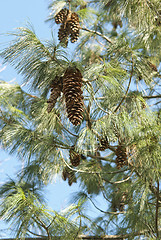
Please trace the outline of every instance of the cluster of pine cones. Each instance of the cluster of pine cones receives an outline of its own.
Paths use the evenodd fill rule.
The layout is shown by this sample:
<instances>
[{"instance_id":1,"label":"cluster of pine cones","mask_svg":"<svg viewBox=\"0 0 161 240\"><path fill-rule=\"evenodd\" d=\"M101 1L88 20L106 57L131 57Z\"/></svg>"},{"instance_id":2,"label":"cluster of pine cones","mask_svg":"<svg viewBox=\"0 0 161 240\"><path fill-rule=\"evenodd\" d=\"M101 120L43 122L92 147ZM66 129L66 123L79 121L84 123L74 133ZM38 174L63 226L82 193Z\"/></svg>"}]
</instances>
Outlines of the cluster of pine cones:
<instances>
[{"instance_id":1,"label":"cluster of pine cones","mask_svg":"<svg viewBox=\"0 0 161 240\"><path fill-rule=\"evenodd\" d=\"M72 124L76 126L80 124L83 118L82 111L83 113L83 99L81 87L82 85L82 75L80 71L76 68L72 67L68 67L65 72L63 77L56 77L53 81L51 85L51 93L49 98L47 102L48 103L48 107L47 109L48 113L51 112L55 105L58 97L62 94L61 93L62 91L65 98L66 105L66 109L68 116L69 119Z\"/></svg>"},{"instance_id":2,"label":"cluster of pine cones","mask_svg":"<svg viewBox=\"0 0 161 240\"><path fill-rule=\"evenodd\" d=\"M80 28L79 19L78 15L74 12L69 11L67 8L63 8L55 17L55 20L56 24L61 24L58 34L59 41L62 43L65 43L67 46L68 40L69 36L70 37L70 41L73 43L77 41L79 36L79 30Z\"/></svg>"},{"instance_id":3,"label":"cluster of pine cones","mask_svg":"<svg viewBox=\"0 0 161 240\"><path fill-rule=\"evenodd\" d=\"M116 165L118 169L122 168L123 166L127 165L128 161L127 155L127 151L125 147L124 147L120 142L118 146L117 146L115 154L116 154ZM98 151L104 151L109 148L109 142L107 136L103 136L105 137L102 137L99 141Z\"/></svg>"}]
</instances>

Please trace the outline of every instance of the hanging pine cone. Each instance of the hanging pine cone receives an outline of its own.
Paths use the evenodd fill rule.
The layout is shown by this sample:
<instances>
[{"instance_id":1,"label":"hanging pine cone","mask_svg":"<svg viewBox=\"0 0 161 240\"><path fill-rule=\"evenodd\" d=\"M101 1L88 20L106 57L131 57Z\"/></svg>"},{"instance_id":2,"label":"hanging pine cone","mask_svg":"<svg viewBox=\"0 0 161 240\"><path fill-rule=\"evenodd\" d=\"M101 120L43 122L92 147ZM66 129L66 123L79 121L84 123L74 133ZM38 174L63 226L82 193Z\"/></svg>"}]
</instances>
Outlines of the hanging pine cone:
<instances>
[{"instance_id":1,"label":"hanging pine cone","mask_svg":"<svg viewBox=\"0 0 161 240\"><path fill-rule=\"evenodd\" d=\"M112 212L117 212L117 207L118 209L117 202L115 202L112 198L111 207Z\"/></svg>"},{"instance_id":2,"label":"hanging pine cone","mask_svg":"<svg viewBox=\"0 0 161 240\"><path fill-rule=\"evenodd\" d=\"M63 170L62 174L62 178L65 182L67 178L68 178L69 174L69 172L67 168L65 167Z\"/></svg>"},{"instance_id":3,"label":"hanging pine cone","mask_svg":"<svg viewBox=\"0 0 161 240\"><path fill-rule=\"evenodd\" d=\"M83 118L82 114L83 110L83 98L82 93L83 93L81 89L82 83L82 75L80 71L76 68L69 67L66 71L63 78L63 93L65 97L67 114L68 114L68 117L72 124L76 126L80 124Z\"/></svg>"},{"instance_id":4,"label":"hanging pine cone","mask_svg":"<svg viewBox=\"0 0 161 240\"><path fill-rule=\"evenodd\" d=\"M50 96L47 102L48 103L47 112L50 113L54 107L56 103L58 97L60 97L63 87L62 84L62 77L58 78L57 76L53 81L50 87L51 87L51 91Z\"/></svg>"},{"instance_id":5,"label":"hanging pine cone","mask_svg":"<svg viewBox=\"0 0 161 240\"><path fill-rule=\"evenodd\" d=\"M98 148L99 151L103 151L109 147L109 144L107 136L104 137L100 140L100 144Z\"/></svg>"},{"instance_id":6,"label":"hanging pine cone","mask_svg":"<svg viewBox=\"0 0 161 240\"><path fill-rule=\"evenodd\" d=\"M127 203L127 193L125 192L117 194L118 192L117 190L115 193L116 195L113 199L112 197L111 205L111 209L113 212L117 212L118 211L123 212L125 210L125 206Z\"/></svg>"},{"instance_id":7,"label":"hanging pine cone","mask_svg":"<svg viewBox=\"0 0 161 240\"><path fill-rule=\"evenodd\" d=\"M68 40L69 34L70 33L68 27L67 29L67 25L63 23L62 23L58 32L58 38L61 44L62 43L63 43L67 45L68 44Z\"/></svg>"},{"instance_id":8,"label":"hanging pine cone","mask_svg":"<svg viewBox=\"0 0 161 240\"><path fill-rule=\"evenodd\" d=\"M116 157L117 155L116 160L116 164L118 169L119 169L125 165L127 165L127 160L128 162L127 157L126 148L122 145L118 145L117 149L116 150Z\"/></svg>"},{"instance_id":9,"label":"hanging pine cone","mask_svg":"<svg viewBox=\"0 0 161 240\"><path fill-rule=\"evenodd\" d=\"M75 174L73 171L71 171L68 177L68 183L70 187L72 184L77 182Z\"/></svg>"},{"instance_id":10,"label":"hanging pine cone","mask_svg":"<svg viewBox=\"0 0 161 240\"><path fill-rule=\"evenodd\" d=\"M71 15L71 20L69 20L67 24L69 25L70 31L70 38L72 43L76 42L78 40L79 34L80 25L79 24L79 18L78 16L74 11Z\"/></svg>"},{"instance_id":11,"label":"hanging pine cone","mask_svg":"<svg viewBox=\"0 0 161 240\"><path fill-rule=\"evenodd\" d=\"M69 13L69 10L65 8L61 10L60 10L58 14L55 16L55 20L56 24L59 24L65 22Z\"/></svg>"},{"instance_id":12,"label":"hanging pine cone","mask_svg":"<svg viewBox=\"0 0 161 240\"><path fill-rule=\"evenodd\" d=\"M76 167L80 164L81 156L80 154L76 152L72 149L70 149L69 153L70 161L72 166Z\"/></svg>"},{"instance_id":13,"label":"hanging pine cone","mask_svg":"<svg viewBox=\"0 0 161 240\"><path fill-rule=\"evenodd\" d=\"M67 167L66 166L63 170L62 174L62 178L65 182L68 178L68 181L69 187L70 185L71 187L72 183L76 182L75 183L77 182L75 174L72 170Z\"/></svg>"},{"instance_id":14,"label":"hanging pine cone","mask_svg":"<svg viewBox=\"0 0 161 240\"><path fill-rule=\"evenodd\" d=\"M119 211L122 212L125 210L125 206L127 198L127 194L128 193L124 192L123 193L120 197L120 199L118 207Z\"/></svg>"}]
</instances>

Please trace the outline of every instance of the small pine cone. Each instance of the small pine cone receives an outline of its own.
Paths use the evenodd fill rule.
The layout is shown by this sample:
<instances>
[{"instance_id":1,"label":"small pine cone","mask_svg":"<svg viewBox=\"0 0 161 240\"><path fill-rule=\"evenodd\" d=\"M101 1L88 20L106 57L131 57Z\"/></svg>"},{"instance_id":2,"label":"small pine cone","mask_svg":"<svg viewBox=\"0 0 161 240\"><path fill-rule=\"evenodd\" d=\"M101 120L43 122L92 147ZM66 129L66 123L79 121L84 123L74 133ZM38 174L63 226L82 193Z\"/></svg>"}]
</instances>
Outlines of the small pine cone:
<instances>
[{"instance_id":1,"label":"small pine cone","mask_svg":"<svg viewBox=\"0 0 161 240\"><path fill-rule=\"evenodd\" d=\"M119 206L118 207L120 212L121 210L121 212L125 210L125 205L127 201L127 193L125 192L123 192L122 197L121 195Z\"/></svg>"},{"instance_id":2,"label":"small pine cone","mask_svg":"<svg viewBox=\"0 0 161 240\"><path fill-rule=\"evenodd\" d=\"M80 154L75 152L74 150L70 149L69 153L70 157L69 155L70 159L70 161L72 166L77 167L80 163L81 155Z\"/></svg>"},{"instance_id":3,"label":"small pine cone","mask_svg":"<svg viewBox=\"0 0 161 240\"><path fill-rule=\"evenodd\" d=\"M105 137L100 140L100 144L98 148L99 151L103 151L109 147L109 143L106 135Z\"/></svg>"},{"instance_id":4,"label":"small pine cone","mask_svg":"<svg viewBox=\"0 0 161 240\"><path fill-rule=\"evenodd\" d=\"M70 187L72 184L77 182L77 180L74 172L72 171L70 171L68 177L68 183Z\"/></svg>"},{"instance_id":5,"label":"small pine cone","mask_svg":"<svg viewBox=\"0 0 161 240\"><path fill-rule=\"evenodd\" d=\"M68 182L69 186L71 186L73 182L74 183L75 182L76 184L77 180L75 174L70 168L66 167L63 169L62 176L62 178L65 182L68 178Z\"/></svg>"},{"instance_id":6,"label":"small pine cone","mask_svg":"<svg viewBox=\"0 0 161 240\"><path fill-rule=\"evenodd\" d=\"M69 13L69 10L65 8L61 10L60 10L58 14L55 16L55 20L56 24L64 23L66 20Z\"/></svg>"},{"instance_id":7,"label":"small pine cone","mask_svg":"<svg viewBox=\"0 0 161 240\"><path fill-rule=\"evenodd\" d=\"M115 201L112 201L111 205L111 209L113 212L117 212L117 203L116 205Z\"/></svg>"},{"instance_id":8,"label":"small pine cone","mask_svg":"<svg viewBox=\"0 0 161 240\"><path fill-rule=\"evenodd\" d=\"M60 97L62 90L62 77L58 78L56 77L52 83L51 86L51 91L50 96L47 102L48 103L47 112L50 113L54 107L56 103L58 97Z\"/></svg>"},{"instance_id":9,"label":"small pine cone","mask_svg":"<svg viewBox=\"0 0 161 240\"><path fill-rule=\"evenodd\" d=\"M118 208L120 212L123 212L125 209L125 203L121 202L120 201Z\"/></svg>"},{"instance_id":10,"label":"small pine cone","mask_svg":"<svg viewBox=\"0 0 161 240\"><path fill-rule=\"evenodd\" d=\"M69 170L65 167L63 170L62 174L62 178L65 182L68 177L69 175Z\"/></svg>"},{"instance_id":11,"label":"small pine cone","mask_svg":"<svg viewBox=\"0 0 161 240\"><path fill-rule=\"evenodd\" d=\"M118 169L119 169L125 165L127 165L127 157L126 148L124 146L120 145L119 145L116 150L116 157L117 155L116 160L116 164Z\"/></svg>"},{"instance_id":12,"label":"small pine cone","mask_svg":"<svg viewBox=\"0 0 161 240\"><path fill-rule=\"evenodd\" d=\"M63 78L63 93L65 97L66 105L66 109L68 116L68 117L72 124L76 126L81 123L81 122L83 118L82 114L83 110L83 98L82 93L83 93L81 89L82 83L82 75L78 69L76 68L69 67L66 71Z\"/></svg>"}]
</instances>

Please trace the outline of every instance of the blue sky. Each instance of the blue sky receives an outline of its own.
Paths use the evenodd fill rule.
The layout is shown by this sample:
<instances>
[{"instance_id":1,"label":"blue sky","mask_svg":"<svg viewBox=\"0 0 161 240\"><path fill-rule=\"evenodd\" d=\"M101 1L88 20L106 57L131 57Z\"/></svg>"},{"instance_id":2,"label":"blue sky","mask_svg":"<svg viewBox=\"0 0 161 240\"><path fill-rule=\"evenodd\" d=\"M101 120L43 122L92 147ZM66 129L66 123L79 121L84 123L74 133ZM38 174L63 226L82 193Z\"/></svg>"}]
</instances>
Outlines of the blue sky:
<instances>
[{"instance_id":1,"label":"blue sky","mask_svg":"<svg viewBox=\"0 0 161 240\"><path fill-rule=\"evenodd\" d=\"M51 38L51 33L50 24L44 22L47 18L49 13L48 9L48 5L49 1L47 0L1 0L0 11L0 49L4 48L5 44L12 39L8 36L3 35L14 30L18 27L24 26L29 22L32 24L38 36L41 40L46 40ZM45 195L48 200L49 206L55 210L61 210L66 207L70 198L72 193L78 191L78 184L73 184L70 188L67 183L60 179L56 178L55 181L46 188ZM14 177L15 172L21 167L21 162L17 160L15 156L11 156L0 148L0 183L3 183L7 177L7 176ZM2 59L0 59L0 79L10 82L15 82L22 83L22 77L16 73L13 67L12 67L7 64L2 66ZM9 231L1 232L1 229L5 228L8 226L0 219L0 238L14 237L15 236L9 235Z\"/></svg>"}]
</instances>

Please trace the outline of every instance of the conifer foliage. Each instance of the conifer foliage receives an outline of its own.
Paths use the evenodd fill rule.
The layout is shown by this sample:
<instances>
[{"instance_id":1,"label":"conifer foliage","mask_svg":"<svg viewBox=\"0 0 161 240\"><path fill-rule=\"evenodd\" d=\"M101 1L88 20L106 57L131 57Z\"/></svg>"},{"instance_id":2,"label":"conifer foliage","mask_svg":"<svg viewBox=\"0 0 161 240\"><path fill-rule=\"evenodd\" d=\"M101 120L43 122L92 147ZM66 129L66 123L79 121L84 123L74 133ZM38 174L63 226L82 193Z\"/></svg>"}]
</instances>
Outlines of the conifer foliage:
<instances>
[{"instance_id":1,"label":"conifer foliage","mask_svg":"<svg viewBox=\"0 0 161 240\"><path fill-rule=\"evenodd\" d=\"M110 0L51 0L49 6L50 15L47 19L58 34L49 41L42 42L31 27L20 27L11 36L15 39L0 54L5 64L11 64L22 76L22 85L0 81L0 146L11 154L16 153L18 158L23 161L23 168L16 174L15 180L8 181L0 186L0 217L12 225L17 238L40 236L45 239L75 240L80 239L161 239L161 185L160 181L161 171L161 60L161 0L135 0L131 1L119 0L114 1ZM79 189L72 199L72 203L63 211L59 213L48 208L42 197L43 189L52 182L56 175L63 181L66 191L76 185ZM89 209L96 213L90 216ZM26 89L25 84L30 85Z\"/></svg>"}]
</instances>

